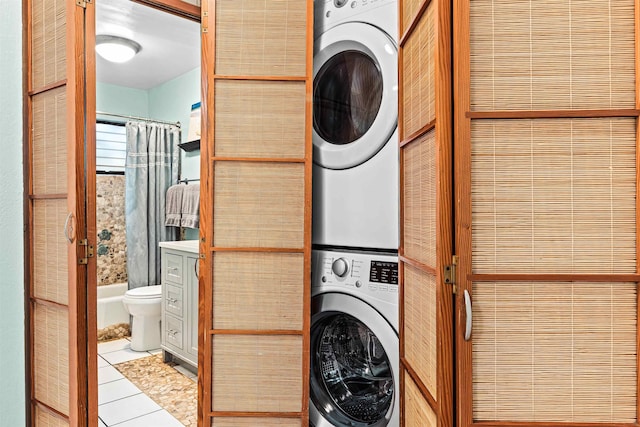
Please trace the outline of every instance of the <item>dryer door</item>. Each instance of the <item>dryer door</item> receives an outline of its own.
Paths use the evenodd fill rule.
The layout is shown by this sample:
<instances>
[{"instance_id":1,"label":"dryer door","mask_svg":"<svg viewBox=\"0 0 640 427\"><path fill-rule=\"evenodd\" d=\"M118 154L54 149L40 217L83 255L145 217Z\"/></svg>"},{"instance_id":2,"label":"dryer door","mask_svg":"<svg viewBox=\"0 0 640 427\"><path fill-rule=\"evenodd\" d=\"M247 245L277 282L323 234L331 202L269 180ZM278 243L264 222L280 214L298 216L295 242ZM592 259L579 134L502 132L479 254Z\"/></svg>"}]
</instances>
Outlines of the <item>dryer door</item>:
<instances>
[{"instance_id":1,"label":"dryer door","mask_svg":"<svg viewBox=\"0 0 640 427\"><path fill-rule=\"evenodd\" d=\"M315 427L334 426L371 427L397 426L399 418L398 336L389 323L371 306L352 296L336 293L317 295L312 301L313 313L311 331L310 422Z\"/></svg>"},{"instance_id":2,"label":"dryer door","mask_svg":"<svg viewBox=\"0 0 640 427\"><path fill-rule=\"evenodd\" d=\"M397 48L392 39L385 33L374 26L362 23L345 23L332 28L318 37L314 44L313 132L314 162L328 169L344 169L356 166L366 161L376 154L390 138L397 125L398 86L397 77Z\"/></svg>"}]
</instances>

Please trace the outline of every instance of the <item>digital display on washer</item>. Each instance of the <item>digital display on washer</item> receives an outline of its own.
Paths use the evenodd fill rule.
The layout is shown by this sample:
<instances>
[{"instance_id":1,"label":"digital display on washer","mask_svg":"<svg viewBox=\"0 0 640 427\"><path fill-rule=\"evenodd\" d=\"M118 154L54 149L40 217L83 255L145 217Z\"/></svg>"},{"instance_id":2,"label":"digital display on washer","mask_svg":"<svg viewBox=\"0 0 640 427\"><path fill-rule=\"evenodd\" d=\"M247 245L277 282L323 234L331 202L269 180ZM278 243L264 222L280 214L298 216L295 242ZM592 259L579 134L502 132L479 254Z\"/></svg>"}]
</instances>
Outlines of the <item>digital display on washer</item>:
<instances>
[{"instance_id":1,"label":"digital display on washer","mask_svg":"<svg viewBox=\"0 0 640 427\"><path fill-rule=\"evenodd\" d=\"M369 282L391 284L398 285L398 263L393 262L371 261L370 273Z\"/></svg>"}]
</instances>

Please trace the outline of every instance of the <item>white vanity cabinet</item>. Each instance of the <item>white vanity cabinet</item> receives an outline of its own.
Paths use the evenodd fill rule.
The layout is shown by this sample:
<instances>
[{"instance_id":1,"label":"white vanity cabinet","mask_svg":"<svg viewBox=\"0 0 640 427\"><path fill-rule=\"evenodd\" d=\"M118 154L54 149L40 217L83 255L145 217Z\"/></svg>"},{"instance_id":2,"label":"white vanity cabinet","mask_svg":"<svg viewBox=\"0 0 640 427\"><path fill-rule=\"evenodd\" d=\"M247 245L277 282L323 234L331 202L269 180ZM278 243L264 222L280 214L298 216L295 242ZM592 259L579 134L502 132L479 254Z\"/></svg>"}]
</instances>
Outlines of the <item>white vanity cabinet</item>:
<instances>
[{"instance_id":1,"label":"white vanity cabinet","mask_svg":"<svg viewBox=\"0 0 640 427\"><path fill-rule=\"evenodd\" d=\"M161 248L162 276L162 336L161 345L165 361L169 361L175 357L197 367L198 349L198 280L197 276L198 246L198 240L188 241L164 242L159 244Z\"/></svg>"}]
</instances>

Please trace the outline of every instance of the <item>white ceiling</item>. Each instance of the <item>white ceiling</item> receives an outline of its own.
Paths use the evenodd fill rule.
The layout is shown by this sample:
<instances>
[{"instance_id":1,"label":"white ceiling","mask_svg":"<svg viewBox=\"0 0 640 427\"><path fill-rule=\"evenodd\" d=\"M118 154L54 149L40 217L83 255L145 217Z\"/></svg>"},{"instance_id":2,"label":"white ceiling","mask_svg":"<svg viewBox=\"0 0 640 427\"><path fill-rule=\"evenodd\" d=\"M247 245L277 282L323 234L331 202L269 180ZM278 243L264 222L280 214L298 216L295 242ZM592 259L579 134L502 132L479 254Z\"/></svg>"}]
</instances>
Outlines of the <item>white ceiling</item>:
<instances>
[{"instance_id":1,"label":"white ceiling","mask_svg":"<svg viewBox=\"0 0 640 427\"><path fill-rule=\"evenodd\" d=\"M96 76L98 82L146 90L170 80L195 68L200 65L200 24L192 21L127 0L96 0L96 35L116 35L134 40L142 46L141 51L129 62L122 64L108 62L96 54Z\"/></svg>"}]
</instances>

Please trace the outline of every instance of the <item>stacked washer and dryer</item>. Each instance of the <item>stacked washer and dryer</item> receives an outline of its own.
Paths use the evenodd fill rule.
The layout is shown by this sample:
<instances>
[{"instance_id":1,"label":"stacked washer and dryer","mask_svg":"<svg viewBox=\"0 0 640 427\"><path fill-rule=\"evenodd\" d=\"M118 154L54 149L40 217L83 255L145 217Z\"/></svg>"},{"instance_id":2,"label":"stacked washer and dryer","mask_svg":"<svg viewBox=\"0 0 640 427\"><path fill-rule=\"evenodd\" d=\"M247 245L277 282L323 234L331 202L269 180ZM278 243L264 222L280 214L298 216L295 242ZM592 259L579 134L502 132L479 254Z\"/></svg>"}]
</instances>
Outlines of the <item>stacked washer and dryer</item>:
<instances>
[{"instance_id":1,"label":"stacked washer and dryer","mask_svg":"<svg viewBox=\"0 0 640 427\"><path fill-rule=\"evenodd\" d=\"M399 427L398 263L399 223L399 187L397 109L398 98L397 65L397 0L316 0L314 5L315 19L313 115L313 227L310 422L313 427Z\"/></svg>"}]
</instances>

